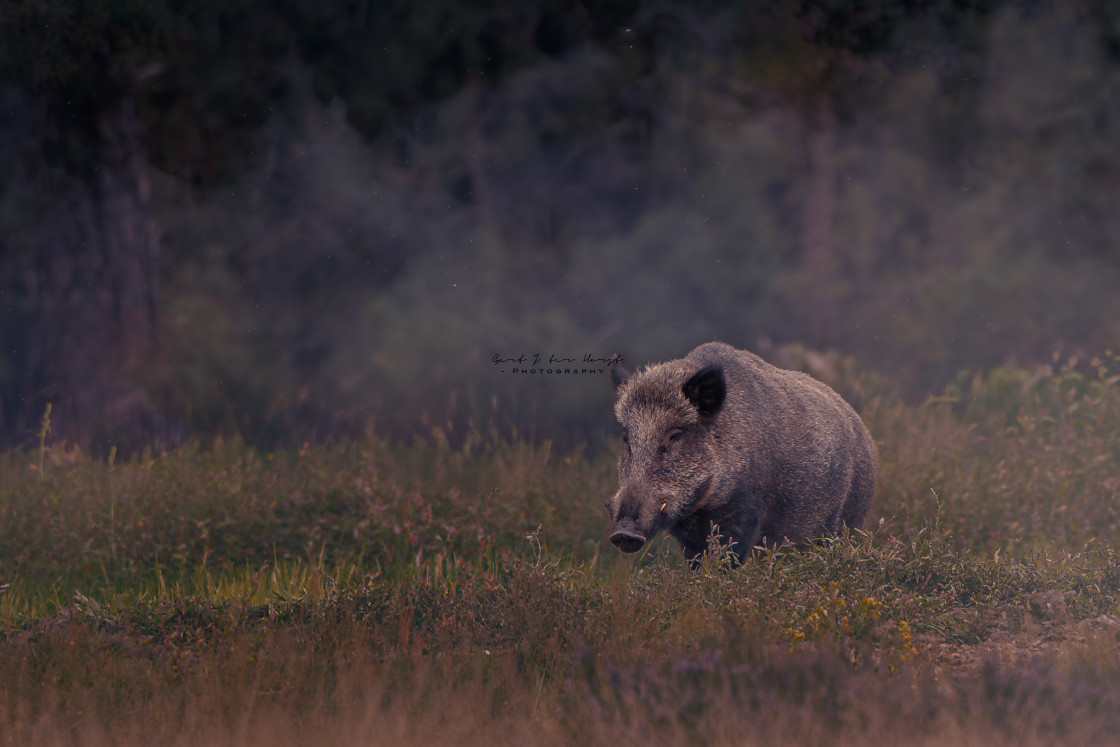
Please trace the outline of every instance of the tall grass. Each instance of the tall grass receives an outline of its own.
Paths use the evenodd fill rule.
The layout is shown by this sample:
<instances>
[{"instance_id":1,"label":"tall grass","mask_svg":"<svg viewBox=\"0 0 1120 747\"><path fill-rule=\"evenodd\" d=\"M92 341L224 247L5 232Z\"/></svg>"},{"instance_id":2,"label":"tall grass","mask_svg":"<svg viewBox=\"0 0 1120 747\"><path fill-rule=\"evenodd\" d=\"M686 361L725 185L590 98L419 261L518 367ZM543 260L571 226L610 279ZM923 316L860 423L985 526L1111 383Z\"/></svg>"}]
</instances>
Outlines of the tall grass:
<instances>
[{"instance_id":1,"label":"tall grass","mask_svg":"<svg viewBox=\"0 0 1120 747\"><path fill-rule=\"evenodd\" d=\"M620 740L730 744L895 741L978 744L1113 743L1120 732L1120 566L1115 493L1120 393L1104 362L1099 370L992 371L921 407L870 395L861 409L882 451L881 490L864 530L799 551L771 553L734 569L716 548L694 572L667 541L633 559L607 546L602 501L616 487L612 455L557 454L549 445L468 437L456 448L439 432L410 445L374 438L272 453L232 440L104 464L58 444L0 456L0 744L428 744L437 739L459 743L614 744Z\"/></svg>"},{"instance_id":2,"label":"tall grass","mask_svg":"<svg viewBox=\"0 0 1120 747\"><path fill-rule=\"evenodd\" d=\"M976 552L1018 556L1054 547L1073 553L1094 542L1114 547L1120 539L1120 432L1120 378L1115 355L1079 366L1075 357L1056 367L1043 367L1032 371L1005 368L965 378L945 396L916 409L874 401L865 416L884 451L879 509L926 520L938 509L929 489L933 488L944 505L944 517L956 545Z\"/></svg>"}]
</instances>

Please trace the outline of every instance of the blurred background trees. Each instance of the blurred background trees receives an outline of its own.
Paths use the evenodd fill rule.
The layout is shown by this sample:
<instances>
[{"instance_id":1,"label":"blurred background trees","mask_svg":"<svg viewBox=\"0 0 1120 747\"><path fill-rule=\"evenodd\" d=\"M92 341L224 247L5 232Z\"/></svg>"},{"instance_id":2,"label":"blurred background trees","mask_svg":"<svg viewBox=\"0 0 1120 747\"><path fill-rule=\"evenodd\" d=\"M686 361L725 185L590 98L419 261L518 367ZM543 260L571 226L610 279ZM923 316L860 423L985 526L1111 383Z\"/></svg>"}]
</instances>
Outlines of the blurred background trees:
<instances>
[{"instance_id":1,"label":"blurred background trees","mask_svg":"<svg viewBox=\"0 0 1120 747\"><path fill-rule=\"evenodd\" d=\"M713 2L536 0L515 2L17 0L0 9L0 428L5 446L29 442L49 401L57 435L99 449L234 432L262 445L334 437L369 427L399 435L492 426L535 438L593 442L610 429L608 387L595 376L502 375L490 361L494 354L576 357L621 352L632 364L676 356L713 337L754 349L776 340L842 351L911 397L939 391L963 369L1048 360L1055 349L1097 351L1117 343L1120 166L1120 15L1110 3L994 0Z\"/></svg>"}]
</instances>

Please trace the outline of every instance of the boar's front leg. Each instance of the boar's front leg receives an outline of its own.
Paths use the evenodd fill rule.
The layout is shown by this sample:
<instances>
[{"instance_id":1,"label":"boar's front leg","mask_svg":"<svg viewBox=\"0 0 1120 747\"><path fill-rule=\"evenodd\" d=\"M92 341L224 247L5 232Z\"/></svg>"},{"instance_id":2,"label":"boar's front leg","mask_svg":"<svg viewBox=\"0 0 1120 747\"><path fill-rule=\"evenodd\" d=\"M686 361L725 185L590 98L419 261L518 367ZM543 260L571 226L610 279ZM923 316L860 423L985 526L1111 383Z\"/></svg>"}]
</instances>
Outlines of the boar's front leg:
<instances>
[{"instance_id":1,"label":"boar's front leg","mask_svg":"<svg viewBox=\"0 0 1120 747\"><path fill-rule=\"evenodd\" d=\"M729 544L734 556L734 565L738 565L753 552L753 548L761 541L760 530L760 518L756 512L744 508L728 511L726 509L717 513L702 511L695 512L676 524L669 532L681 543L685 557L695 566L699 564L701 555L707 550L709 539L713 531L717 531L721 542Z\"/></svg>"},{"instance_id":2,"label":"boar's front leg","mask_svg":"<svg viewBox=\"0 0 1120 747\"><path fill-rule=\"evenodd\" d=\"M700 557L706 549L709 536L711 532L711 522L710 517L694 513L679 522L668 531L681 543L684 555L694 566L698 564Z\"/></svg>"}]
</instances>

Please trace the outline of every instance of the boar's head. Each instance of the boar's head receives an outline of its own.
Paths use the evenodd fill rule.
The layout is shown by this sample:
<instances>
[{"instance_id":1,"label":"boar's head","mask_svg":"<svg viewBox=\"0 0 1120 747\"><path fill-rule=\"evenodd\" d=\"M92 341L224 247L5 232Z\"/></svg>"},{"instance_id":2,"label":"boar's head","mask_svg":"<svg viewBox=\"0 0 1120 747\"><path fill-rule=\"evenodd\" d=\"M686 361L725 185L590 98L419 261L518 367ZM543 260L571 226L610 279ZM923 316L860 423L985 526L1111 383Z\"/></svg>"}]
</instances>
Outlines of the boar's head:
<instances>
[{"instance_id":1,"label":"boar's head","mask_svg":"<svg viewBox=\"0 0 1120 747\"><path fill-rule=\"evenodd\" d=\"M611 366L610 376L616 390L615 412L622 429L622 448L619 460L619 490L606 504L611 520L610 541L625 553L635 552L658 533L686 517L701 503L712 483L717 439L712 427L727 395L723 369L717 365L708 365L696 370L695 366L664 364L630 375L616 363Z\"/></svg>"}]
</instances>

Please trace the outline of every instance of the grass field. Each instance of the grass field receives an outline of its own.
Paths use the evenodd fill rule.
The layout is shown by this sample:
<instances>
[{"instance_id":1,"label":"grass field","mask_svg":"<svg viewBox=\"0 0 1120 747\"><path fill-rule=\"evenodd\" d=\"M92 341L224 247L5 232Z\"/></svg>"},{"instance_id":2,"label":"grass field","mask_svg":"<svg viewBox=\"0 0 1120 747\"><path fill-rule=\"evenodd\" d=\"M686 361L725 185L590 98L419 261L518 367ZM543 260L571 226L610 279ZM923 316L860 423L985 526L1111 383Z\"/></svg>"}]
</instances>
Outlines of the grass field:
<instances>
[{"instance_id":1,"label":"grass field","mask_svg":"<svg viewBox=\"0 0 1120 747\"><path fill-rule=\"evenodd\" d=\"M104 462L58 444L0 456L0 745L195 745L660 744L1117 744L1120 733L1120 388L1107 361L1035 371L999 370L963 382L959 393L919 406L863 395L860 409L882 451L879 492L863 531L810 549L766 555L735 570L715 551L698 571L688 569L669 540L636 557L623 557L605 542L607 519L601 503L616 487L614 459L474 434L452 445L441 431L411 445L376 438L269 454L232 441Z\"/></svg>"}]
</instances>

